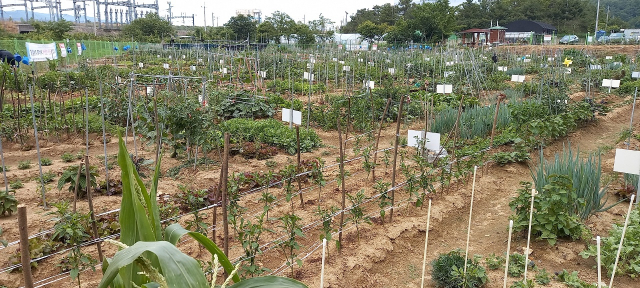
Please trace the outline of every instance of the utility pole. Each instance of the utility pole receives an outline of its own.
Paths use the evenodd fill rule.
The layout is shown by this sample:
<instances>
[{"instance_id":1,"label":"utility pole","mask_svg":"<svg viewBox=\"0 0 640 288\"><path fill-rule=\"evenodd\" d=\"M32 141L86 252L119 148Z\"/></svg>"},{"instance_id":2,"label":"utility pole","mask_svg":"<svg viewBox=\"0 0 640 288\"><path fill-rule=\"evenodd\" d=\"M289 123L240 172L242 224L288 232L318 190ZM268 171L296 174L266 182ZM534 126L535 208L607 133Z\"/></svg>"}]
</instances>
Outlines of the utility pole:
<instances>
[{"instance_id":1,"label":"utility pole","mask_svg":"<svg viewBox=\"0 0 640 288\"><path fill-rule=\"evenodd\" d=\"M214 12L211 13L212 15L211 14L212 18L212 22L211 20L212 24L212 28L213 27L217 26L215 25L215 21Z\"/></svg>"},{"instance_id":2,"label":"utility pole","mask_svg":"<svg viewBox=\"0 0 640 288\"><path fill-rule=\"evenodd\" d=\"M599 14L600 0L598 0L597 3L597 11L596 16L595 31L594 36L595 38L598 31Z\"/></svg>"},{"instance_id":3,"label":"utility pole","mask_svg":"<svg viewBox=\"0 0 640 288\"><path fill-rule=\"evenodd\" d=\"M206 34L207 29L206 18L206 2L203 2L203 11L204 27L204 31Z\"/></svg>"},{"instance_id":4,"label":"utility pole","mask_svg":"<svg viewBox=\"0 0 640 288\"><path fill-rule=\"evenodd\" d=\"M610 8L611 7L607 6L607 14L605 26L605 31L609 30L608 29L608 24L609 14Z\"/></svg>"}]
</instances>

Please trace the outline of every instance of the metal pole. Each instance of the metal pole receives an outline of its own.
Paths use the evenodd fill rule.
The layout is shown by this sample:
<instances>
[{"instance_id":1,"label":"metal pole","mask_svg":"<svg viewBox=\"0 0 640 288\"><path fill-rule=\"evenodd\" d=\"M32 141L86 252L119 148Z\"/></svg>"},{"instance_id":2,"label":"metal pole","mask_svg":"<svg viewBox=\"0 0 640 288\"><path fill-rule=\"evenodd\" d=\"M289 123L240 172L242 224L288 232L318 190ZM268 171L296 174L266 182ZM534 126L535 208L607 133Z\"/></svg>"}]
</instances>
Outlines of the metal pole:
<instances>
[{"instance_id":1,"label":"metal pole","mask_svg":"<svg viewBox=\"0 0 640 288\"><path fill-rule=\"evenodd\" d=\"M40 174L40 180L42 188L42 194L43 208L47 210L45 194L46 189L45 188L45 184L43 178L40 149L39 145L38 136L37 123L35 117L35 113L33 95L34 91L33 90L33 86L29 86L30 94L30 98L31 106L32 118L34 129L34 133L37 152L39 172Z\"/></svg>"},{"instance_id":2,"label":"metal pole","mask_svg":"<svg viewBox=\"0 0 640 288\"><path fill-rule=\"evenodd\" d=\"M4 179L5 187L6 192L8 193L9 189L8 184L8 180L6 174L6 169L4 159L2 144L2 135L0 135L0 164L3 170L3 175Z\"/></svg>"}]
</instances>

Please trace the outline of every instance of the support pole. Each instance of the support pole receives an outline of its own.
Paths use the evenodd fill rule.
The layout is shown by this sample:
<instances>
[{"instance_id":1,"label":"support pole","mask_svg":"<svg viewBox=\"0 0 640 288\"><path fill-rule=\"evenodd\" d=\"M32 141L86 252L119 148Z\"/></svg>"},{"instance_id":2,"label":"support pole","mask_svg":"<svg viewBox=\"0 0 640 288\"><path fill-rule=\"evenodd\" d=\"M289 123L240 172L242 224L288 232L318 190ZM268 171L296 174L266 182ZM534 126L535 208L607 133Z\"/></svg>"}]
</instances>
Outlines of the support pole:
<instances>
[{"instance_id":1,"label":"support pole","mask_svg":"<svg viewBox=\"0 0 640 288\"><path fill-rule=\"evenodd\" d=\"M342 236L344 220L344 214L346 199L345 190L344 167L344 152L343 145L341 128L340 119L338 119L337 124L339 136L340 150L340 174L342 193L342 197L340 221L339 234L339 239L338 241L340 248L342 243Z\"/></svg>"},{"instance_id":2,"label":"support pole","mask_svg":"<svg viewBox=\"0 0 640 288\"><path fill-rule=\"evenodd\" d=\"M222 170L222 186L222 211L224 233L223 246L225 255L229 255L229 233L227 209L228 196L227 193L228 163L230 135L227 131L224 136L224 150Z\"/></svg>"},{"instance_id":3,"label":"support pole","mask_svg":"<svg viewBox=\"0 0 640 288\"><path fill-rule=\"evenodd\" d=\"M85 176L86 190L88 202L90 213L91 223L94 236L93 239L100 238L98 234L96 223L94 208L93 209L92 193L90 177L90 173L89 156L85 154ZM103 254L100 241L97 241L97 248L100 262L103 262Z\"/></svg>"},{"instance_id":4,"label":"support pole","mask_svg":"<svg viewBox=\"0 0 640 288\"><path fill-rule=\"evenodd\" d=\"M402 117L402 113L404 98L404 96L401 96L400 101L397 119L396 131L395 134L394 154L392 171L391 196L391 206L390 213L389 222L392 222L395 202L395 194L396 176L397 158L399 142L399 136L400 125Z\"/></svg>"},{"instance_id":5,"label":"support pole","mask_svg":"<svg viewBox=\"0 0 640 288\"><path fill-rule=\"evenodd\" d=\"M24 280L25 288L33 288L34 286L32 277L31 268L30 262L31 262L28 239L29 235L27 225L27 207L22 204L18 206L18 220L19 226L21 259L23 275Z\"/></svg>"},{"instance_id":6,"label":"support pole","mask_svg":"<svg viewBox=\"0 0 640 288\"><path fill-rule=\"evenodd\" d=\"M381 134L381 132L383 128L384 119L388 110L391 100L391 98L388 98L383 114L380 121L379 129L375 145L374 154L374 160L372 170L372 182L375 182L376 179L375 172L377 164L377 158L378 150Z\"/></svg>"}]
</instances>

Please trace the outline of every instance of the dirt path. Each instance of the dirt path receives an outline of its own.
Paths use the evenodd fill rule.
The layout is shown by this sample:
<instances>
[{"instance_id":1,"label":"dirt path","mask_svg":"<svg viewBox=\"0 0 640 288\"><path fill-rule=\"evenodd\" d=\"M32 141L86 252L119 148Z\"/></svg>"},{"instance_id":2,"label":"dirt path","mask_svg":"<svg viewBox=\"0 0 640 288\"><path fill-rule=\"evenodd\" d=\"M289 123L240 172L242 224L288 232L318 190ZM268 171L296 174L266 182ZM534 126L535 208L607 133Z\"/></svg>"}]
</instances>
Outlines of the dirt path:
<instances>
[{"instance_id":1,"label":"dirt path","mask_svg":"<svg viewBox=\"0 0 640 288\"><path fill-rule=\"evenodd\" d=\"M419 287L421 274L427 209L402 208L393 225L368 227L360 243L347 242L341 256L331 248L325 272L325 287ZM479 254L485 256L492 254L502 255L506 249L508 218L512 213L508 204L511 198L517 195L517 189L521 181L531 181L527 166L514 164L502 167L491 165L482 169L484 173L478 173L473 222L470 245L470 255ZM460 190L437 196L433 203L429 247L427 262L433 261L439 254L465 247L471 188L468 182ZM531 260L551 273L565 269L578 272L581 278L591 283L596 283L595 263L592 259L585 260L578 255L588 244L584 241L559 241L556 246L551 247L544 241L533 241ZM583 152L592 151L604 146L615 147L619 132L628 125L630 106L625 106L603 117L599 121L572 134L564 141L555 143L544 150L547 159L569 141ZM596 235L605 235L611 224L621 219L626 212L626 205L618 205L612 209L592 217L587 223ZM319 273L320 253L316 253L307 261L304 282L311 287L319 286ZM503 271L489 271L490 282L487 287L502 287ZM526 237L515 235L511 251L522 253L526 243ZM605 173L612 171L614 150L610 150L602 156ZM629 277L616 277L616 287L636 287L637 282ZM426 287L434 287L428 265L425 277ZM566 287L554 281L550 287ZM510 283L518 279L509 278ZM593 224L594 217L599 224Z\"/></svg>"}]
</instances>

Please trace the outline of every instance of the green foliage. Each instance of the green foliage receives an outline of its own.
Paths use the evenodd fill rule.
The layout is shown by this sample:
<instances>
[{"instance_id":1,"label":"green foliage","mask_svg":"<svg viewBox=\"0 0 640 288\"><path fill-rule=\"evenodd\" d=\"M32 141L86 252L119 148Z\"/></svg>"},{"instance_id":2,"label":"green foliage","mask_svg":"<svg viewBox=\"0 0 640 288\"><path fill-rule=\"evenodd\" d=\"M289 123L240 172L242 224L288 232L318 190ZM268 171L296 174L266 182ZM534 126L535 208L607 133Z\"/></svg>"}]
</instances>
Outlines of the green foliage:
<instances>
[{"instance_id":1,"label":"green foliage","mask_svg":"<svg viewBox=\"0 0 640 288\"><path fill-rule=\"evenodd\" d=\"M53 215L54 217L50 220L55 222L54 227L54 232L51 238L62 243L74 245L81 243L89 239L90 235L85 232L90 230L90 214L88 213L84 214L70 211L68 202L63 201L52 205L56 208L56 211L48 212L47 215Z\"/></svg>"},{"instance_id":2,"label":"green foliage","mask_svg":"<svg viewBox=\"0 0 640 288\"><path fill-rule=\"evenodd\" d=\"M640 213L638 209L632 209L630 217L617 268L616 269L616 276L625 275L635 278L640 277ZM623 227L622 223L612 225L612 230L609 230L609 236L601 239L601 258L602 264L611 276L613 270L616 254L619 247ZM589 245L589 248L579 254L584 258L597 257L597 250L595 245Z\"/></svg>"},{"instance_id":3,"label":"green foliage","mask_svg":"<svg viewBox=\"0 0 640 288\"><path fill-rule=\"evenodd\" d=\"M28 160L22 160L24 161L19 161L18 165L18 169L21 170L26 170L31 168L32 166L30 161Z\"/></svg>"},{"instance_id":4,"label":"green foliage","mask_svg":"<svg viewBox=\"0 0 640 288\"><path fill-rule=\"evenodd\" d=\"M525 162L529 160L530 160L529 153L524 151L514 151L510 152L498 152L492 155L492 160L499 164L499 165L503 166L510 163L516 163Z\"/></svg>"},{"instance_id":5,"label":"green foliage","mask_svg":"<svg viewBox=\"0 0 640 288\"><path fill-rule=\"evenodd\" d=\"M79 184L77 197L81 198L86 196L87 183L86 174L86 165L82 165L82 169L78 179L78 166L71 166L66 169L61 176L58 181L57 189L62 190L65 184L69 184L68 191L71 193L75 193L76 180ZM94 165L89 168L89 179L92 189L95 189L97 186L96 177L98 174L97 169Z\"/></svg>"},{"instance_id":6,"label":"green foliage","mask_svg":"<svg viewBox=\"0 0 640 288\"><path fill-rule=\"evenodd\" d=\"M355 226L357 231L357 237L358 241L360 240L359 227L363 223L370 224L372 223L370 217L366 216L363 206L364 201L368 198L366 196L364 193L364 188L355 194L357 195L346 194L348 198L351 203L351 207L348 209L349 213L348 221L352 222Z\"/></svg>"},{"instance_id":7,"label":"green foliage","mask_svg":"<svg viewBox=\"0 0 640 288\"><path fill-rule=\"evenodd\" d=\"M40 163L41 163L42 166L51 166L53 164L51 159L47 158L42 158Z\"/></svg>"},{"instance_id":8,"label":"green foliage","mask_svg":"<svg viewBox=\"0 0 640 288\"><path fill-rule=\"evenodd\" d=\"M562 269L564 270L556 275L558 276L556 276L558 280L559 281L563 283L567 286L571 288L595 288L598 286L594 284L589 284L582 280L578 277L578 273L577 271L569 272L565 269Z\"/></svg>"},{"instance_id":9,"label":"green foliage","mask_svg":"<svg viewBox=\"0 0 640 288\"><path fill-rule=\"evenodd\" d=\"M332 238L332 233L336 231L336 229L332 227L333 219L333 214L340 210L337 207L333 206L329 209L324 209L318 206L315 213L321 218L322 224L322 232L320 235L320 239L325 239L329 242Z\"/></svg>"},{"instance_id":10,"label":"green foliage","mask_svg":"<svg viewBox=\"0 0 640 288\"><path fill-rule=\"evenodd\" d=\"M16 190L24 187L24 184L18 179L15 181L10 183L9 187L13 190Z\"/></svg>"},{"instance_id":11,"label":"green foliage","mask_svg":"<svg viewBox=\"0 0 640 288\"><path fill-rule=\"evenodd\" d=\"M169 21L166 20L155 13L150 13L141 18L134 19L130 24L123 26L122 31L123 35L128 38L132 37L138 41L153 42L159 42L160 40L170 38L174 33L174 29Z\"/></svg>"},{"instance_id":12,"label":"green foliage","mask_svg":"<svg viewBox=\"0 0 640 288\"><path fill-rule=\"evenodd\" d=\"M67 33L71 31L73 27L73 23L69 21L64 20L63 18L58 21L40 22L32 22L33 27L35 28L37 33L41 35L41 37L48 37L49 39L53 38L55 40L63 40Z\"/></svg>"},{"instance_id":13,"label":"green foliage","mask_svg":"<svg viewBox=\"0 0 640 288\"><path fill-rule=\"evenodd\" d=\"M463 139L472 139L476 137L484 137L490 134L492 128L496 105L482 107L478 106L464 109L460 117L460 122L458 128L460 132L459 136ZM432 131L439 133L448 133L452 131L455 125L458 115L458 108L447 108L436 115L435 122L432 127ZM507 126L511 122L510 110L509 106L503 105L499 110L498 119L496 125L496 129L501 129Z\"/></svg>"},{"instance_id":14,"label":"green foliage","mask_svg":"<svg viewBox=\"0 0 640 288\"><path fill-rule=\"evenodd\" d=\"M521 277L524 273L524 271L526 263L526 256L518 253L514 253L510 255L509 260L508 275L512 277Z\"/></svg>"},{"instance_id":15,"label":"green foliage","mask_svg":"<svg viewBox=\"0 0 640 288\"><path fill-rule=\"evenodd\" d=\"M449 288L466 288L483 287L488 281L488 277L484 268L474 259L468 259L467 266L467 272L465 276L463 272L465 260L460 250L454 250L446 254L440 254L438 258L432 262L432 278L436 284L436 287Z\"/></svg>"},{"instance_id":16,"label":"green foliage","mask_svg":"<svg viewBox=\"0 0 640 288\"><path fill-rule=\"evenodd\" d=\"M485 259L486 266L491 270L495 270L500 269L502 268L505 262L505 257L496 255L495 254L491 254L486 258Z\"/></svg>"},{"instance_id":17,"label":"green foliage","mask_svg":"<svg viewBox=\"0 0 640 288\"><path fill-rule=\"evenodd\" d=\"M290 129L279 121L274 119L270 119L258 121L254 121L249 119L232 119L222 123L220 127L223 132L229 132L232 136L234 142L250 141L263 143L284 149L290 154L295 154L297 149L296 134L294 129ZM302 152L309 152L316 148L320 147L321 143L319 136L312 130L300 129L300 148Z\"/></svg>"},{"instance_id":18,"label":"green foliage","mask_svg":"<svg viewBox=\"0 0 640 288\"><path fill-rule=\"evenodd\" d=\"M266 103L264 99L256 97L249 97L240 92L221 101L222 102L215 107L217 115L223 119L242 118L258 119L271 117L274 113L274 109Z\"/></svg>"},{"instance_id":19,"label":"green foliage","mask_svg":"<svg viewBox=\"0 0 640 288\"><path fill-rule=\"evenodd\" d=\"M564 211L571 216L575 216L582 220L586 220L590 216L598 212L604 211L619 203L615 203L607 208L605 195L606 197L607 185L601 184L601 161L599 153L592 153L588 157L581 159L578 151L574 152L570 146L564 148L562 154L556 153L554 159L550 161L545 160L541 149L540 154L540 160L537 167L531 169L531 172L535 187L545 187L551 179L549 175L558 175L569 179L576 194L575 199L577 202L570 201L566 203L568 206Z\"/></svg>"},{"instance_id":20,"label":"green foliage","mask_svg":"<svg viewBox=\"0 0 640 288\"><path fill-rule=\"evenodd\" d=\"M66 163L72 162L77 159L76 158L75 155L72 154L68 152L66 152L61 155L61 157L62 161Z\"/></svg>"},{"instance_id":21,"label":"green foliage","mask_svg":"<svg viewBox=\"0 0 640 288\"><path fill-rule=\"evenodd\" d=\"M8 243L6 240L2 239L0 239L0 244L1 244L5 247L7 247ZM0 237L3 233L3 230L1 226L0 227Z\"/></svg>"},{"instance_id":22,"label":"green foliage","mask_svg":"<svg viewBox=\"0 0 640 288\"><path fill-rule=\"evenodd\" d=\"M534 199L534 210L531 229L531 234L541 239L547 240L550 245L554 245L559 238L581 239L585 236L587 229L581 221L579 217L571 213L572 208L578 206L584 206L585 202L584 198L579 197L573 185L572 179L566 176L553 174L548 176L542 189L538 188L538 193ZM529 214L531 198L531 184L528 182L522 183L522 188L518 190L518 196L511 201L509 205L516 214L509 217L514 220L514 232L523 231L528 229L529 221Z\"/></svg>"},{"instance_id":23,"label":"green foliage","mask_svg":"<svg viewBox=\"0 0 640 288\"><path fill-rule=\"evenodd\" d=\"M17 206L18 202L14 195L9 194L9 192L5 191L0 191L0 216L5 216L7 213L10 217L12 213L18 212L17 211ZM14 189L13 186L12 184L12 189Z\"/></svg>"},{"instance_id":24,"label":"green foliage","mask_svg":"<svg viewBox=\"0 0 640 288\"><path fill-rule=\"evenodd\" d=\"M301 218L300 218L294 214L286 214L280 217L279 216L280 223L279 227L285 235L284 239L276 241L276 246L286 259L286 265L291 268L291 274L293 278L293 264L296 263L300 268L302 265L302 260L297 257L297 252L301 247L297 240L298 237L305 237L302 227L300 223Z\"/></svg>"},{"instance_id":25,"label":"green foliage","mask_svg":"<svg viewBox=\"0 0 640 288\"><path fill-rule=\"evenodd\" d=\"M386 214L386 208L391 205L391 201L392 199L390 194L388 190L391 185L391 183L385 182L381 180L377 180L376 183L373 188L374 188L376 192L380 195L378 198L378 205L380 209L380 214L382 222L383 224L384 222L384 218Z\"/></svg>"},{"instance_id":26,"label":"green foliage","mask_svg":"<svg viewBox=\"0 0 640 288\"><path fill-rule=\"evenodd\" d=\"M551 281L550 274L543 268L536 271L535 280L537 284L544 285L548 285Z\"/></svg>"},{"instance_id":27,"label":"green foliage","mask_svg":"<svg viewBox=\"0 0 640 288\"><path fill-rule=\"evenodd\" d=\"M511 288L531 288L535 287L535 283L534 280L530 279L526 279L528 280L517 281L513 283L510 287Z\"/></svg>"}]
</instances>

